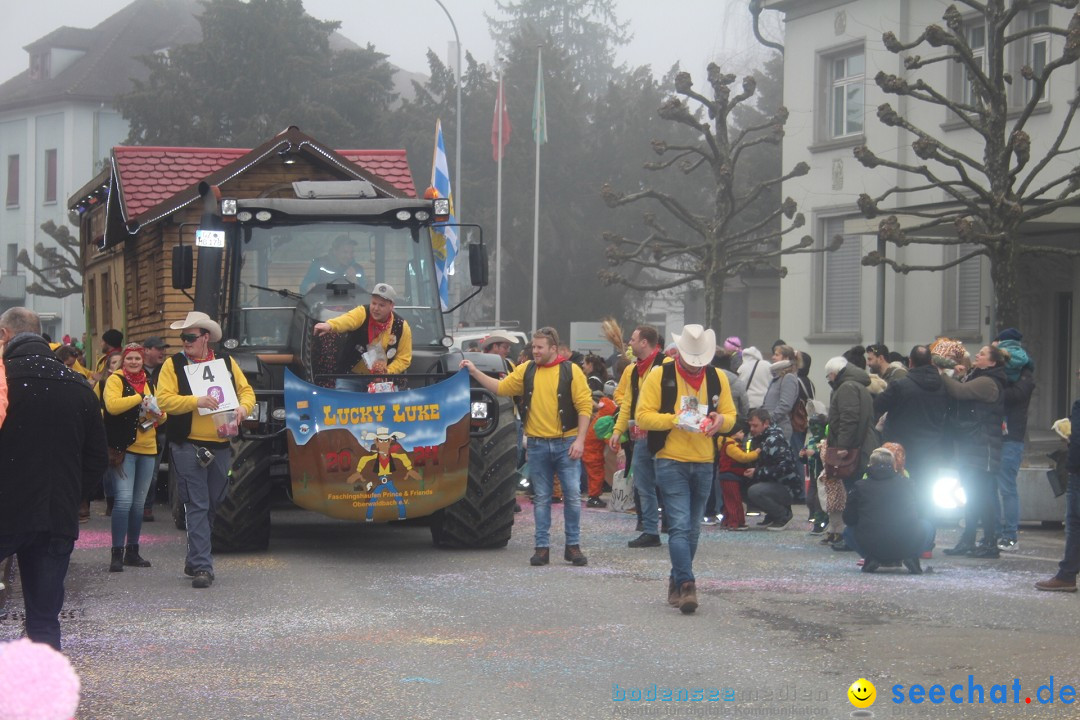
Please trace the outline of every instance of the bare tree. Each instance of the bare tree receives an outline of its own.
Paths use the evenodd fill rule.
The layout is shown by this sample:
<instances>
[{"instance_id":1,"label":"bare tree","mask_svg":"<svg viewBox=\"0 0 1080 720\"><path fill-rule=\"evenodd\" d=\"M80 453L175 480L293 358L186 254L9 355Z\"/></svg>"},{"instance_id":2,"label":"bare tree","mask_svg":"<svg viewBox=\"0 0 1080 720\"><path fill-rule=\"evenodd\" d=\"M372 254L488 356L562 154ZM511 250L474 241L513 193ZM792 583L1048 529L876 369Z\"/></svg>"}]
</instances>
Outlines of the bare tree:
<instances>
[{"instance_id":1,"label":"bare tree","mask_svg":"<svg viewBox=\"0 0 1080 720\"><path fill-rule=\"evenodd\" d=\"M1022 0L960 0L978 15L974 23L951 4L944 14L945 28L933 23L909 44L901 43L891 31L882 35L886 49L899 55L925 44L945 51L926 58L913 54L903 57L906 70L917 71L939 62L954 69L957 63L963 77L961 97L941 91L923 79L908 80L879 71L874 80L884 92L944 108L967 128L964 140L975 137L982 153L966 153L943 142L940 134L918 126L885 103L878 107L877 118L889 127L900 127L917 137L911 147L923 164L911 164L878 157L865 146L855 148L854 155L866 168L887 167L920 177L917 185L891 188L875 198L862 194L857 203L867 219L885 216L879 223L879 238L896 246L918 243L969 247L954 259L931 265L907 265L873 252L863 259L864 266L885 264L902 273L920 270L942 270L979 256L988 257L995 291L997 329L1019 323L1019 261L1024 255L1052 253L1077 257L1080 251L1020 242L1024 224L1079 202L1080 167L1070 158L1079 148L1063 146L1080 102L1080 87L1076 87L1062 122L1038 159L1032 158L1032 142L1026 128L1044 95L1052 73L1080 59L1080 13L1074 13L1066 29L1028 20L1039 16L1027 13L1048 4ZM1060 37L1060 55L1020 67L1021 81L1009 73L1009 58L1025 58L1032 37ZM943 206L912 205L882 209L882 202L936 189L944 191L951 200ZM985 27L985 46L980 48L965 31L974 25ZM1074 9L1078 0L1050 0L1049 5ZM914 219L903 227L898 217Z\"/></svg>"},{"instance_id":2,"label":"bare tree","mask_svg":"<svg viewBox=\"0 0 1080 720\"><path fill-rule=\"evenodd\" d=\"M652 187L624 194L605 184L602 189L603 200L611 208L647 201L656 202L677 225L670 231L652 211L644 213L645 238L633 239L613 233L605 233L607 259L611 266L627 266L627 274L609 270L599 272L604 284L619 284L641 291L658 291L700 282L704 284L705 324L714 327L720 322L724 287L728 280L753 267L776 266L781 255L815 252L811 236L804 236L794 245L782 247L783 238L806 223L792 198L779 201L782 182L808 174L809 166L801 162L786 174L773 173L761 178L762 162L754 162L755 150L781 143L788 114L782 106L774 113L737 126L732 113L756 95L757 81L751 75L742 80L742 91L733 95L731 86L737 79L712 63L707 68L712 99L694 91L690 73L680 72L675 79L676 96L667 100L658 111L661 118L672 121L691 131L690 141L673 143L653 140L652 149L662 160L645 164L647 170L660 171L676 166L687 175L703 168L709 175L705 193L699 195L707 209L697 212L690 206L697 198L680 198ZM688 101L693 101L700 106L692 111Z\"/></svg>"},{"instance_id":3,"label":"bare tree","mask_svg":"<svg viewBox=\"0 0 1080 720\"><path fill-rule=\"evenodd\" d=\"M60 298L82 292L82 278L79 263L79 239L71 234L67 226L58 226L50 219L39 227L57 243L56 247L47 246L41 242L35 243L35 253L41 259L40 266L32 263L26 250L21 250L17 258L18 263L31 272L37 280L27 285L26 291L30 294Z\"/></svg>"}]
</instances>

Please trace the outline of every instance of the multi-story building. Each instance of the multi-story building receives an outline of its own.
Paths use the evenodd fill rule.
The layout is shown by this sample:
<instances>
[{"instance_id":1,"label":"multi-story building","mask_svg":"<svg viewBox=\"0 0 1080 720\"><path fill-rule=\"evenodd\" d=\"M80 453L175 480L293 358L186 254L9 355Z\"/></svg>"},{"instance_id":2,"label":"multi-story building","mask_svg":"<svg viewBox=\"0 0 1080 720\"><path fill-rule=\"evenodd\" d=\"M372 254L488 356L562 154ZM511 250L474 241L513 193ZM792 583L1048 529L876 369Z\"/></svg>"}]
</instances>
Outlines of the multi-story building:
<instances>
[{"instance_id":1,"label":"multi-story building","mask_svg":"<svg viewBox=\"0 0 1080 720\"><path fill-rule=\"evenodd\" d=\"M202 9L197 0L137 0L91 29L61 27L27 46L28 69L0 85L0 158L6 171L0 175L0 195L6 200L0 211L0 309L23 304L41 314L44 330L58 340L65 333L77 338L85 329L82 295L78 292L61 298L26 293L26 285L41 280L16 262L20 252L25 251L34 267L46 269L36 245L56 245L40 226L51 219L57 226L67 225L73 235L79 234L68 218L65 200L101 169L112 148L126 137L129 127L114 106L115 97L129 91L132 78L145 78L148 70L136 58L199 40L202 34L196 16Z\"/></svg>"},{"instance_id":2,"label":"multi-story building","mask_svg":"<svg viewBox=\"0 0 1080 720\"><path fill-rule=\"evenodd\" d=\"M785 19L784 102L790 113L783 145L785 168L804 161L811 166L809 175L786 182L783 193L796 199L819 246L838 234L846 239L837 252L784 258L788 273L781 283L780 335L791 344L808 350L819 363L853 346L882 341L905 356L912 346L943 335L964 340L973 354L994 337L993 291L987 258L975 258L943 271L902 273L861 265L862 257L878 248L878 219L866 220L855 205L860 192L876 197L891 187L919 187L925 179L884 167L866 169L854 158L853 149L864 144L878 156L905 163L920 164L911 145L915 137L901 128L885 126L875 115L884 102L944 143L977 158L984 156L976 135L963 120L940 105L884 93L873 80L880 70L912 81L921 77L952 99L971 100L971 83L956 61L938 62L916 71L906 71L902 56L915 53L926 59L947 50L923 44L909 53L895 54L884 47L882 34L891 30L901 42L912 42L932 22L944 27L947 0L765 0L766 8L782 12ZM1033 434L1048 430L1053 419L1067 416L1076 362L1074 298L1080 296L1080 276L1072 259L1047 255L1023 259L1020 324L1025 346L1036 362L1038 386L1031 407L1029 428ZM1066 119L1080 72L1075 64L1058 70L1026 126L1032 140L1032 164L1045 153ZM1019 74L1025 64L1037 69L1063 51L1063 36L1034 32L1008 50L1011 117L1027 102L1032 85ZM1075 208L1063 209L1023 228L1025 242L1075 248ZM940 265L968 254L965 245L916 243L899 248L891 244L884 248L888 257L908 265ZM1046 3L1034 5L1014 19L1016 29L1048 25L1067 28L1072 11ZM950 197L939 188L911 195L894 195L889 201L939 210L949 206ZM962 16L967 39L976 57L984 57L987 37L978 15ZM950 225L925 238L932 241L948 237L954 230ZM1077 129L1063 146L1077 147ZM1067 167L1076 166L1076 157L1065 158Z\"/></svg>"}]
</instances>

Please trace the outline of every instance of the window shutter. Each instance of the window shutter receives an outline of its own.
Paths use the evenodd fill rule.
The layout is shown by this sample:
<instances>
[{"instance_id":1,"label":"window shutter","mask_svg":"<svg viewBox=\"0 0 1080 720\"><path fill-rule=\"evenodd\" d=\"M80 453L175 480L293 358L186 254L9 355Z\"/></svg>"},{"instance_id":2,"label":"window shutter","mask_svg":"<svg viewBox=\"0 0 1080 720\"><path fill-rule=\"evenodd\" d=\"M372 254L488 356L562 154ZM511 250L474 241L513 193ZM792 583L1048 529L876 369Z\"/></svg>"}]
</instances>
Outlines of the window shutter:
<instances>
[{"instance_id":1,"label":"window shutter","mask_svg":"<svg viewBox=\"0 0 1080 720\"><path fill-rule=\"evenodd\" d=\"M824 276L825 282L822 332L844 332L859 331L861 327L861 296L862 252L861 241L858 236L845 236L845 242L838 250L824 253ZM826 241L843 232L843 219L831 219L826 222Z\"/></svg>"}]
</instances>

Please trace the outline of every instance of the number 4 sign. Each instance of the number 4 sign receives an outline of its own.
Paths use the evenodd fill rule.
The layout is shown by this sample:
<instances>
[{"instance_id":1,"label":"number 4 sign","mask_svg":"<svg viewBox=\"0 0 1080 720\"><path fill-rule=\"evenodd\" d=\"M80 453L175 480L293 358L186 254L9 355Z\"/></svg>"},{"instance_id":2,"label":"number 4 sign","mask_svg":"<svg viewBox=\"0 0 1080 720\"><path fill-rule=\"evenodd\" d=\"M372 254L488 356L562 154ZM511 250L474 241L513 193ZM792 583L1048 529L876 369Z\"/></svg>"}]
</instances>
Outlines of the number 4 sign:
<instances>
[{"instance_id":1,"label":"number 4 sign","mask_svg":"<svg viewBox=\"0 0 1080 720\"><path fill-rule=\"evenodd\" d=\"M215 398L219 404L216 410L198 408L199 415L206 415L238 408L239 402L233 386L231 376L227 370L224 359L217 359L209 362L197 363L190 363L183 368L194 396L210 396Z\"/></svg>"}]
</instances>

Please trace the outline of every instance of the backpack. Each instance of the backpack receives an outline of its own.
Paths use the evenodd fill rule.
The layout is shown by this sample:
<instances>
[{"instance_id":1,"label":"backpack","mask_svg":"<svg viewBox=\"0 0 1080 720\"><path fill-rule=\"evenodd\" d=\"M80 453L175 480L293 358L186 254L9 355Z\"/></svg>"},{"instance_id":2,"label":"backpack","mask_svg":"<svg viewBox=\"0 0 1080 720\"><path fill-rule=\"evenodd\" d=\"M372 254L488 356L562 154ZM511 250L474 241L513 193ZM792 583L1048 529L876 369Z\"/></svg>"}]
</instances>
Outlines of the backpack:
<instances>
[{"instance_id":1,"label":"backpack","mask_svg":"<svg viewBox=\"0 0 1080 720\"><path fill-rule=\"evenodd\" d=\"M807 407L808 395L805 387L800 378L799 383L799 395L789 415L790 420L793 432L800 433L805 433L808 429L808 414Z\"/></svg>"}]
</instances>

